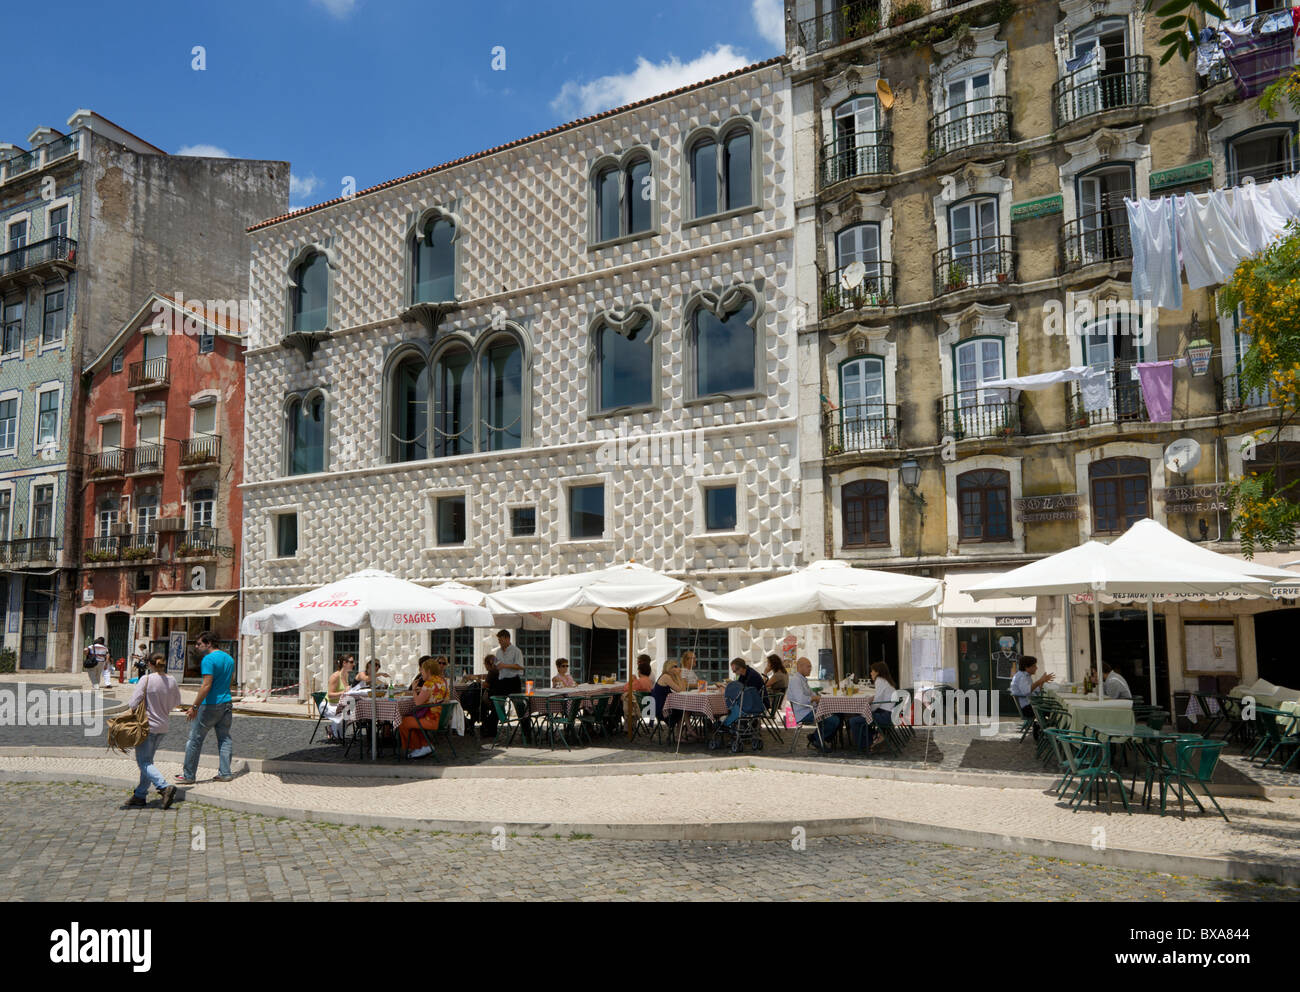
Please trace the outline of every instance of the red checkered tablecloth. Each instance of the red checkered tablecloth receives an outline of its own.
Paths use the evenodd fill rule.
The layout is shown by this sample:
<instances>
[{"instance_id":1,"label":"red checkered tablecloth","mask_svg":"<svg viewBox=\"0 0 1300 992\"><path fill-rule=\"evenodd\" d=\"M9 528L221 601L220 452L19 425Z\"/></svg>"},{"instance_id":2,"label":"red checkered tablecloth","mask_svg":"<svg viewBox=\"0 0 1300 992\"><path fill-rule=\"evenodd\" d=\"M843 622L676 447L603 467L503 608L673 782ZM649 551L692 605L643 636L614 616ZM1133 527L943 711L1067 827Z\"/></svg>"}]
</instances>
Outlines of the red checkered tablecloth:
<instances>
[{"instance_id":1,"label":"red checkered tablecloth","mask_svg":"<svg viewBox=\"0 0 1300 992\"><path fill-rule=\"evenodd\" d=\"M352 719L356 721L369 722L373 711L374 719L378 722L387 722L396 729L404 717L412 714L415 708L414 698L409 696L392 699L374 699L358 696L355 700ZM451 729L461 736L465 734L464 713L457 699L457 706L453 712Z\"/></svg>"},{"instance_id":2,"label":"red checkered tablecloth","mask_svg":"<svg viewBox=\"0 0 1300 992\"><path fill-rule=\"evenodd\" d=\"M582 684L570 689L549 689L535 690L530 702L532 713L545 713L547 700L562 697L594 698L607 695L612 696L623 695L626 691L626 684L616 685Z\"/></svg>"},{"instance_id":3,"label":"red checkered tablecloth","mask_svg":"<svg viewBox=\"0 0 1300 992\"><path fill-rule=\"evenodd\" d=\"M831 714L857 715L870 718L874 696L863 695L845 696L836 696L822 695L817 702L814 716L819 720Z\"/></svg>"},{"instance_id":4,"label":"red checkered tablecloth","mask_svg":"<svg viewBox=\"0 0 1300 992\"><path fill-rule=\"evenodd\" d=\"M697 690L679 693L675 692L668 695L665 702L665 711L677 710L687 713L696 713L712 717L723 717L728 711L723 691L709 691L701 692Z\"/></svg>"}]
</instances>

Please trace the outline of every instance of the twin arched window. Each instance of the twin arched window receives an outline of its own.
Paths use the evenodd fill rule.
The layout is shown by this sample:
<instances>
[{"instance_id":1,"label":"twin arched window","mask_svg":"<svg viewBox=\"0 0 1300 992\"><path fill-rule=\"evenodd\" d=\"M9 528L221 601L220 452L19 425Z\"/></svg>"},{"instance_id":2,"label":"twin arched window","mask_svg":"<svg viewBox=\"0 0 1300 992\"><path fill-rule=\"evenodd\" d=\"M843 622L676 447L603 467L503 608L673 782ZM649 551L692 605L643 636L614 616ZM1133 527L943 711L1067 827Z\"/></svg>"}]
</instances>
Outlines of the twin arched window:
<instances>
[{"instance_id":1,"label":"twin arched window","mask_svg":"<svg viewBox=\"0 0 1300 992\"><path fill-rule=\"evenodd\" d=\"M292 397L286 406L286 474L299 475L316 473L325 471L326 423L326 405L324 396L318 392L303 397Z\"/></svg>"},{"instance_id":2,"label":"twin arched window","mask_svg":"<svg viewBox=\"0 0 1300 992\"><path fill-rule=\"evenodd\" d=\"M291 307L291 333L313 333L326 331L328 323L329 268L327 256L320 252L310 252L296 265L292 272Z\"/></svg>"},{"instance_id":3,"label":"twin arched window","mask_svg":"<svg viewBox=\"0 0 1300 992\"><path fill-rule=\"evenodd\" d=\"M449 302L455 299L455 225L448 217L430 217L417 231L412 246L412 304Z\"/></svg>"},{"instance_id":4,"label":"twin arched window","mask_svg":"<svg viewBox=\"0 0 1300 992\"><path fill-rule=\"evenodd\" d=\"M593 240L598 243L652 231L654 194L650 159L644 155L635 155L622 165L611 163L599 168L594 179L595 212Z\"/></svg>"},{"instance_id":5,"label":"twin arched window","mask_svg":"<svg viewBox=\"0 0 1300 992\"><path fill-rule=\"evenodd\" d=\"M720 139L709 136L698 139L689 146L692 216L700 218L755 205L753 167L754 135L747 127L730 128Z\"/></svg>"},{"instance_id":6,"label":"twin arched window","mask_svg":"<svg viewBox=\"0 0 1300 992\"><path fill-rule=\"evenodd\" d=\"M437 352L431 362L421 353L409 352L394 365L390 374L389 459L395 463L468 454L477 451L513 450L523 447L525 430L524 377L524 348L517 336L507 333L490 338L474 352L468 344L457 341Z\"/></svg>"},{"instance_id":7,"label":"twin arched window","mask_svg":"<svg viewBox=\"0 0 1300 992\"><path fill-rule=\"evenodd\" d=\"M757 331L755 325L757 306L754 298L747 293L736 298L737 307L729 311L720 307L716 310L703 306L696 308L692 316L693 351L695 360L695 396L700 397L716 394L746 393L755 390L757 382Z\"/></svg>"}]
</instances>

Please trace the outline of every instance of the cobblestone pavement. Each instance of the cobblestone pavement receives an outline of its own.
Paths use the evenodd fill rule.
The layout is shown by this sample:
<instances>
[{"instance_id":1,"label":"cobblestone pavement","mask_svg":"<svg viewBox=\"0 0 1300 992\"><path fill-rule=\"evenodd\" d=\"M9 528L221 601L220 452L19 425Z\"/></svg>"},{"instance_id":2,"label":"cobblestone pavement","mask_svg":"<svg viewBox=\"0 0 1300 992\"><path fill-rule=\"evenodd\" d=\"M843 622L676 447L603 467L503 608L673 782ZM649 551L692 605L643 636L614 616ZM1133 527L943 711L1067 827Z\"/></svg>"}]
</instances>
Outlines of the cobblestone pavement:
<instances>
[{"instance_id":1,"label":"cobblestone pavement","mask_svg":"<svg viewBox=\"0 0 1300 992\"><path fill-rule=\"evenodd\" d=\"M1295 901L1297 890L1280 886L1145 873L991 851L865 837L809 839L803 852L786 843L730 843L598 841L563 835L550 838L503 837L504 850L494 850L492 837L327 826L226 811L188 801L164 813L153 800L145 810L119 810L123 792L91 784L0 783L0 900L101 900L292 900L770 900L1221 901Z\"/></svg>"},{"instance_id":2,"label":"cobblestone pavement","mask_svg":"<svg viewBox=\"0 0 1300 992\"><path fill-rule=\"evenodd\" d=\"M975 772L983 775L1040 776L1052 772L1035 758L1033 743L1008 730L996 736L982 736L977 727L920 728L899 757L887 754L864 756L854 750L840 750L829 756L819 756L801 743L791 752L788 731L782 731L787 743L780 744L766 735L762 756L803 760L813 771L820 765L846 764L949 772ZM726 749L711 751L702 743L675 745L639 738L630 744L622 733L609 738L597 738L595 747L579 747L569 751L519 745L491 750L475 746L474 736L455 739L455 757L438 737L437 765L460 767L483 765L593 765L655 761L681 761L730 755ZM236 715L232 726L236 757L344 764L364 760L359 744L346 757L344 747L319 742L309 746L314 720ZM0 727L0 747L43 746L87 747L104 745L104 735L88 736L75 726ZM1300 771L1260 770L1239 758L1240 746L1233 744L1216 770L1215 783L1300 786ZM163 754L183 752L187 726L183 717L175 717L160 750ZM204 754L215 755L215 737L210 733ZM389 750L379 760L392 765L398 761Z\"/></svg>"}]
</instances>

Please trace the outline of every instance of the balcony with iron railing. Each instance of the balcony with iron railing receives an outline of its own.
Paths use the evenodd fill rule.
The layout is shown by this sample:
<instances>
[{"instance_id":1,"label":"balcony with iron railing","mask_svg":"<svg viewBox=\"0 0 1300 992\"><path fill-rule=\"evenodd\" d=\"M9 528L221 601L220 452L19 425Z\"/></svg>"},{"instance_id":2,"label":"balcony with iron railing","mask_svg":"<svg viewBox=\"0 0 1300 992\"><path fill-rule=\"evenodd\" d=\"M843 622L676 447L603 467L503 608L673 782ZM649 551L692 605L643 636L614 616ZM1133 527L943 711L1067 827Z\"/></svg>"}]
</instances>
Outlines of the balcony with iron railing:
<instances>
[{"instance_id":1,"label":"balcony with iron railing","mask_svg":"<svg viewBox=\"0 0 1300 992\"><path fill-rule=\"evenodd\" d=\"M186 531L178 532L176 540L176 557L215 557L217 553L217 529L212 527L200 527Z\"/></svg>"},{"instance_id":2,"label":"balcony with iron railing","mask_svg":"<svg viewBox=\"0 0 1300 992\"><path fill-rule=\"evenodd\" d=\"M0 281L6 281L19 277L37 278L73 269L76 263L77 243L70 238L57 236L17 248L0 254Z\"/></svg>"},{"instance_id":3,"label":"balcony with iron railing","mask_svg":"<svg viewBox=\"0 0 1300 992\"><path fill-rule=\"evenodd\" d=\"M162 474L164 466L164 456L165 450L163 444L149 443L143 443L130 450L131 454L126 465L126 474L132 476Z\"/></svg>"},{"instance_id":4,"label":"balcony with iron railing","mask_svg":"<svg viewBox=\"0 0 1300 992\"><path fill-rule=\"evenodd\" d=\"M1061 239L1062 271L1071 272L1095 264L1131 260L1133 251L1127 214L1122 208L1094 213L1063 225Z\"/></svg>"},{"instance_id":5,"label":"balcony with iron railing","mask_svg":"<svg viewBox=\"0 0 1300 992\"><path fill-rule=\"evenodd\" d=\"M887 130L864 132L860 131L842 135L823 145L821 159L821 177L823 188L852 178L888 174L893 171L892 146L892 132Z\"/></svg>"},{"instance_id":6,"label":"balcony with iron railing","mask_svg":"<svg viewBox=\"0 0 1300 992\"><path fill-rule=\"evenodd\" d=\"M992 144L1008 143L1011 139L1010 124L1010 98L1003 96L980 98L949 106L930 118L928 128L929 139L928 160L933 161L965 149L973 149Z\"/></svg>"},{"instance_id":7,"label":"balcony with iron railing","mask_svg":"<svg viewBox=\"0 0 1300 992\"><path fill-rule=\"evenodd\" d=\"M881 28L880 0L856 0L850 3L835 3L830 11L818 17L806 19L798 23L798 35L799 43L807 54L829 48L873 34Z\"/></svg>"},{"instance_id":8,"label":"balcony with iron railing","mask_svg":"<svg viewBox=\"0 0 1300 992\"><path fill-rule=\"evenodd\" d=\"M842 409L827 412L823 419L824 453L828 457L861 452L892 450L900 448L900 420L897 406L893 404L867 403L846 406Z\"/></svg>"},{"instance_id":9,"label":"balcony with iron railing","mask_svg":"<svg viewBox=\"0 0 1300 992\"><path fill-rule=\"evenodd\" d=\"M1262 410L1277 405L1276 394L1271 384L1261 389L1252 390L1247 387L1239 374L1232 374L1224 377L1221 384L1220 401L1220 410L1225 413L1234 413L1252 410Z\"/></svg>"},{"instance_id":10,"label":"balcony with iron railing","mask_svg":"<svg viewBox=\"0 0 1300 992\"><path fill-rule=\"evenodd\" d=\"M21 177L76 153L80 143L80 134L75 132L0 162L0 184Z\"/></svg>"},{"instance_id":11,"label":"balcony with iron railing","mask_svg":"<svg viewBox=\"0 0 1300 992\"><path fill-rule=\"evenodd\" d=\"M1251 181L1261 184L1294 175L1300 171L1300 165L1294 157L1288 159L1252 165L1230 165L1227 178L1229 186L1239 186ZM1229 154L1229 163L1233 161L1233 156Z\"/></svg>"},{"instance_id":12,"label":"balcony with iron railing","mask_svg":"<svg viewBox=\"0 0 1300 992\"><path fill-rule=\"evenodd\" d=\"M10 564L54 563L57 559L57 543L54 537L35 537L31 538L11 540L0 545L3 561Z\"/></svg>"},{"instance_id":13,"label":"balcony with iron railing","mask_svg":"<svg viewBox=\"0 0 1300 992\"><path fill-rule=\"evenodd\" d=\"M132 450L123 448L111 448L98 452L94 452L87 455L86 473L88 478L99 480L121 478L130 472L133 464Z\"/></svg>"},{"instance_id":14,"label":"balcony with iron railing","mask_svg":"<svg viewBox=\"0 0 1300 992\"><path fill-rule=\"evenodd\" d=\"M112 563L120 561L122 557L122 544L123 538L119 536L101 536L83 539L82 563L88 565Z\"/></svg>"},{"instance_id":15,"label":"balcony with iron railing","mask_svg":"<svg viewBox=\"0 0 1300 992\"><path fill-rule=\"evenodd\" d=\"M1066 75L1053 84L1052 95L1058 128L1105 111L1149 105L1152 58L1143 54L1125 57L1116 68L1108 65L1099 72L1096 67L1090 66Z\"/></svg>"},{"instance_id":16,"label":"balcony with iron railing","mask_svg":"<svg viewBox=\"0 0 1300 992\"><path fill-rule=\"evenodd\" d=\"M125 561L148 561L158 557L159 540L156 532L151 530L144 533L134 533L119 538L121 550L121 558Z\"/></svg>"},{"instance_id":17,"label":"balcony with iron railing","mask_svg":"<svg viewBox=\"0 0 1300 992\"><path fill-rule=\"evenodd\" d=\"M960 391L943 395L938 402L939 430L940 438L951 437L957 440L976 438L1000 438L1009 439L1021 434L1020 401L1010 398L1009 391L985 388Z\"/></svg>"},{"instance_id":18,"label":"balcony with iron railing","mask_svg":"<svg viewBox=\"0 0 1300 992\"><path fill-rule=\"evenodd\" d=\"M873 261L853 264L828 272L820 272L821 316L826 318L845 311L858 311L883 308L896 305L896 281L895 268L892 262Z\"/></svg>"},{"instance_id":19,"label":"balcony with iron railing","mask_svg":"<svg viewBox=\"0 0 1300 992\"><path fill-rule=\"evenodd\" d=\"M1094 426L1148 422L1149 418L1139 380L1133 377L1133 367L1127 363L1107 371L1107 396L1104 404L1092 410L1087 409L1082 387L1079 382L1067 383L1067 429L1082 429Z\"/></svg>"},{"instance_id":20,"label":"balcony with iron railing","mask_svg":"<svg viewBox=\"0 0 1300 992\"><path fill-rule=\"evenodd\" d=\"M210 465L219 464L221 455L222 437L218 435L203 435L180 440L180 461L182 469L193 469Z\"/></svg>"},{"instance_id":21,"label":"balcony with iron railing","mask_svg":"<svg viewBox=\"0 0 1300 992\"><path fill-rule=\"evenodd\" d=\"M1015 244L1013 236L989 236L957 243L933 253L933 264L935 295L940 296L970 288L999 286L1015 281Z\"/></svg>"},{"instance_id":22,"label":"balcony with iron railing","mask_svg":"<svg viewBox=\"0 0 1300 992\"><path fill-rule=\"evenodd\" d=\"M148 359L131 364L129 368L128 389L140 391L169 386L170 380L170 367L168 359L164 357Z\"/></svg>"}]
</instances>

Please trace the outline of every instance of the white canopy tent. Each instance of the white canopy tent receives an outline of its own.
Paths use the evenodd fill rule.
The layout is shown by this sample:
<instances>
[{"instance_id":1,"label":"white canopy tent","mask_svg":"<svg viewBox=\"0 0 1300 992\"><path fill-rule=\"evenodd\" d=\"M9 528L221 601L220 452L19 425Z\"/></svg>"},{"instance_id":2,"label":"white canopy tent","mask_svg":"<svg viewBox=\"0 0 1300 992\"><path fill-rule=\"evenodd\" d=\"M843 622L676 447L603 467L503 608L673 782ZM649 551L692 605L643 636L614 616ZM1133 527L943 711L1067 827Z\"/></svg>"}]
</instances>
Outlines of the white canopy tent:
<instances>
[{"instance_id":1,"label":"white canopy tent","mask_svg":"<svg viewBox=\"0 0 1300 992\"><path fill-rule=\"evenodd\" d=\"M486 606L495 614L515 613L525 617L559 619L582 627L628 630L629 675L625 703L629 736L634 731L636 714L631 677L635 632L638 626L652 628L714 626L701 610L701 594L685 582L635 563L625 563L607 569L546 579L487 595Z\"/></svg>"},{"instance_id":2,"label":"white canopy tent","mask_svg":"<svg viewBox=\"0 0 1300 992\"><path fill-rule=\"evenodd\" d=\"M840 622L901 621L934 621L944 590L939 580L854 567L845 561L824 560L789 574L708 599L703 608L706 615L720 625L743 624L764 629L822 623L830 627L837 681L843 677L836 627Z\"/></svg>"},{"instance_id":3,"label":"white canopy tent","mask_svg":"<svg viewBox=\"0 0 1300 992\"><path fill-rule=\"evenodd\" d=\"M492 614L481 606L447 596L379 570L367 570L299 595L244 617L240 632L247 636L298 631L366 630L370 633L372 652L374 630L425 630L458 628L464 626L491 626ZM371 728L371 758L375 759L377 746L373 710Z\"/></svg>"},{"instance_id":4,"label":"white canopy tent","mask_svg":"<svg viewBox=\"0 0 1300 992\"><path fill-rule=\"evenodd\" d=\"M1102 594L1118 598L1169 595L1212 596L1235 592L1268 594L1271 584L1268 580L1253 579L1239 571L1231 571L1185 560L1172 560L1090 541L1084 544L971 586L966 591L975 601L1005 596L1069 595L1086 594L1091 596L1096 650L1095 660L1099 699L1103 698L1099 600Z\"/></svg>"}]
</instances>

